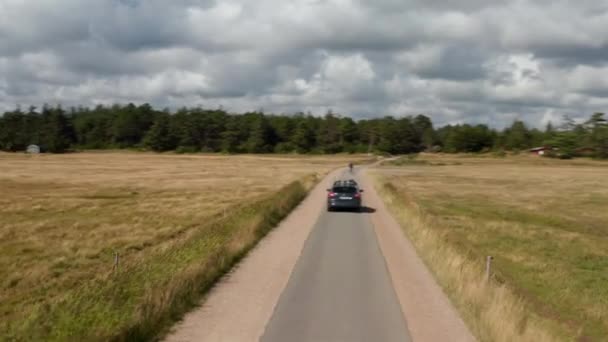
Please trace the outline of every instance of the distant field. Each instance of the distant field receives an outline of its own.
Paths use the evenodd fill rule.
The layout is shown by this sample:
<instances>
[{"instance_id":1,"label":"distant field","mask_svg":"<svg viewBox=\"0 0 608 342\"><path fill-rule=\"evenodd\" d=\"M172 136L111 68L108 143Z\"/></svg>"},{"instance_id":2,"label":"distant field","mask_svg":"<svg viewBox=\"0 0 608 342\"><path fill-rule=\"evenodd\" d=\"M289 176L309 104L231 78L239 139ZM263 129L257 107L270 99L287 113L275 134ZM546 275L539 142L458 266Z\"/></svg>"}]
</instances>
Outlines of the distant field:
<instances>
[{"instance_id":1,"label":"distant field","mask_svg":"<svg viewBox=\"0 0 608 342\"><path fill-rule=\"evenodd\" d=\"M182 282L191 282L190 287L203 286L195 281L214 275L198 273L206 267L217 268L225 264L224 258L236 257L266 229L266 225L283 216L319 176L358 157L346 156L320 157L163 155L119 152L29 156L21 154L0 154L0 323L0 340L13 338L22 340L91 338L103 340L111 337L112 329L142 335L148 333L140 325L148 319L144 316L168 310L175 296L185 296ZM119 272L113 273L114 252L120 253ZM204 264L216 260L214 267ZM284 194L275 195L280 189Z\"/></svg>"},{"instance_id":2,"label":"distant field","mask_svg":"<svg viewBox=\"0 0 608 342\"><path fill-rule=\"evenodd\" d=\"M589 160L562 161L528 156L501 158L466 156L424 155L417 158L402 158L378 170L376 175L385 197L419 250L478 336L484 341L555 340L603 341L608 335L608 163ZM494 256L493 289L483 283L483 268L487 254Z\"/></svg>"}]
</instances>

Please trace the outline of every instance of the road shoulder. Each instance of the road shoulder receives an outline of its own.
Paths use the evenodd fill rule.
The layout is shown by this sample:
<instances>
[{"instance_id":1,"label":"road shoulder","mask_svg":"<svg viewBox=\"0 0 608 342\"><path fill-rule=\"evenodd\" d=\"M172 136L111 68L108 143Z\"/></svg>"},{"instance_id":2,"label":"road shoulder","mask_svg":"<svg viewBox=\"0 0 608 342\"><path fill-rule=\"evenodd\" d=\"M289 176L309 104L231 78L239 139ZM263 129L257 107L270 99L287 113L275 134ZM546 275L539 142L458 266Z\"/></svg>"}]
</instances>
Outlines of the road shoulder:
<instances>
[{"instance_id":1,"label":"road shoulder","mask_svg":"<svg viewBox=\"0 0 608 342\"><path fill-rule=\"evenodd\" d=\"M370 217L382 252L385 258L393 286L403 310L411 336L414 341L476 341L451 303L426 266L417 254L414 247L397 222L388 211L373 185L367 170L363 170L360 176L365 192L366 205L375 209L375 213Z\"/></svg>"},{"instance_id":2,"label":"road shoulder","mask_svg":"<svg viewBox=\"0 0 608 342\"><path fill-rule=\"evenodd\" d=\"M325 205L319 198L324 198L325 189L339 171L334 171L327 176L317 185L294 211L262 240L258 244L238 265L213 288L203 301L201 307L187 314L182 321L175 325L165 340L169 342L186 341L254 341L260 338L288 281L309 235Z\"/></svg>"}]
</instances>

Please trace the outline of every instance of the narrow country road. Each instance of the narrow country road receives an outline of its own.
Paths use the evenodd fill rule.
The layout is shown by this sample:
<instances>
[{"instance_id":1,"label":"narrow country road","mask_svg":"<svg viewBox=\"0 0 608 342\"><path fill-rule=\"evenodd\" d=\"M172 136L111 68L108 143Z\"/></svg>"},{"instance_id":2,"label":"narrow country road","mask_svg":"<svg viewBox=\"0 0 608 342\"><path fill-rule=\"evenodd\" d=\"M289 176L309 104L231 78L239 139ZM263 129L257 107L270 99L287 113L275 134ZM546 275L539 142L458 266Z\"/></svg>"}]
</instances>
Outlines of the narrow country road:
<instances>
[{"instance_id":1,"label":"narrow country road","mask_svg":"<svg viewBox=\"0 0 608 342\"><path fill-rule=\"evenodd\" d=\"M378 245L373 227L369 218L369 209L362 213L348 212L322 212L307 241L286 288L281 296L273 315L261 340L265 342L297 341L410 341L405 321L381 252ZM343 177L348 178L350 173L346 173Z\"/></svg>"},{"instance_id":2,"label":"narrow country road","mask_svg":"<svg viewBox=\"0 0 608 342\"><path fill-rule=\"evenodd\" d=\"M365 171L357 170L355 174L342 170L336 170L328 175L291 214L272 231L225 277L214 287L203 301L201 307L189 313L169 331L164 340L170 342L208 341L215 342L261 341L266 342L292 341L329 342L354 341L422 341L427 342L442 341L469 342L475 340L394 219L388 212ZM326 190L335 179L356 178L364 190L363 203L369 208L362 213L346 212L326 212Z\"/></svg>"}]
</instances>

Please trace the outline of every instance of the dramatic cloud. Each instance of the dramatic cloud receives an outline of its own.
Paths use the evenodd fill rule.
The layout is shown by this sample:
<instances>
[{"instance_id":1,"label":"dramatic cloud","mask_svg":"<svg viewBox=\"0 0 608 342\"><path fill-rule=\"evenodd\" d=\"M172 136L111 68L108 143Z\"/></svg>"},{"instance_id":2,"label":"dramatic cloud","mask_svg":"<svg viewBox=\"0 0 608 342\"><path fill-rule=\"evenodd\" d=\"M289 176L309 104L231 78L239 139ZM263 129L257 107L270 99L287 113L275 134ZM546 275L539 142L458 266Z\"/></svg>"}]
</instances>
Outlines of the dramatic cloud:
<instances>
[{"instance_id":1,"label":"dramatic cloud","mask_svg":"<svg viewBox=\"0 0 608 342\"><path fill-rule=\"evenodd\" d=\"M329 110L358 118L391 115L429 114L437 124L463 122L485 123L499 127L521 118L536 127L565 115L584 117L595 111L607 111L608 104L608 3L592 0L524 0L504 1L466 0L451 2L440 0L221 0L89 0L0 0L0 110L12 109L17 105L60 103L65 106L134 102L174 108L185 105L222 106L232 111L257 110L280 112L310 111L319 115Z\"/></svg>"}]
</instances>

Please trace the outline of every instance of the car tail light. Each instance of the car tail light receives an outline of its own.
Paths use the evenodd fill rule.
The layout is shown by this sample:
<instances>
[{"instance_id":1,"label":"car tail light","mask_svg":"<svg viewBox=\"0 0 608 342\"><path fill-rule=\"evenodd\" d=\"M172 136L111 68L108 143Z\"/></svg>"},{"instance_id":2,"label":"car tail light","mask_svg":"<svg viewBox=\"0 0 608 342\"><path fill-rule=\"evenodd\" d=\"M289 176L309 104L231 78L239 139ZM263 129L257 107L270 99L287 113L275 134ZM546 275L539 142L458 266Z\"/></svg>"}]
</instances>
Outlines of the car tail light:
<instances>
[{"instance_id":1,"label":"car tail light","mask_svg":"<svg viewBox=\"0 0 608 342\"><path fill-rule=\"evenodd\" d=\"M330 192L328 195L328 197L332 198L336 196L337 194L333 192Z\"/></svg>"},{"instance_id":2,"label":"car tail light","mask_svg":"<svg viewBox=\"0 0 608 342\"><path fill-rule=\"evenodd\" d=\"M353 196L356 198L361 198L361 194L359 193L358 193Z\"/></svg>"}]
</instances>

